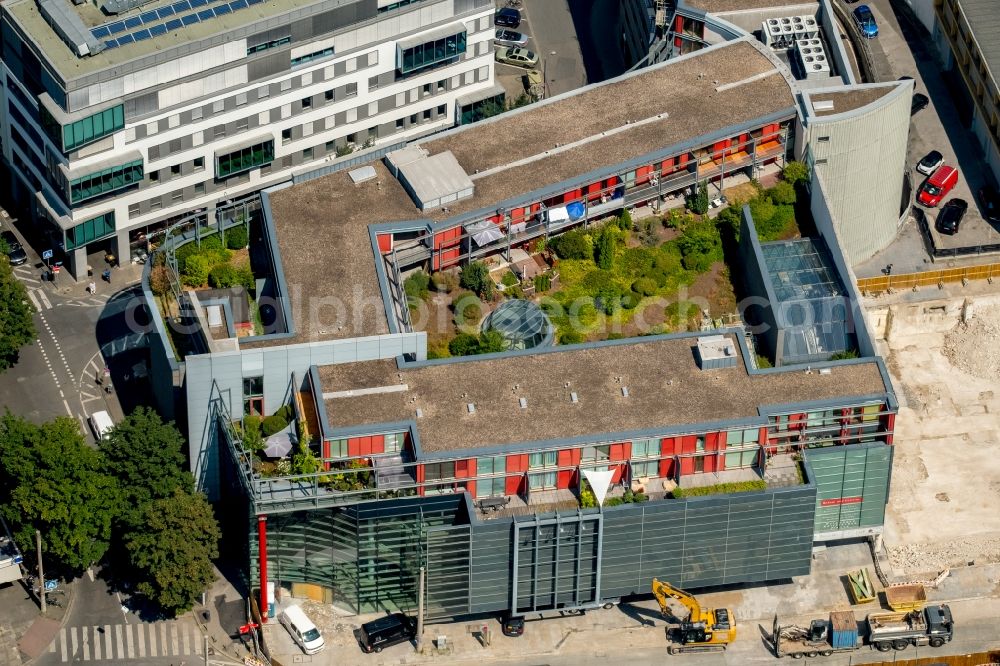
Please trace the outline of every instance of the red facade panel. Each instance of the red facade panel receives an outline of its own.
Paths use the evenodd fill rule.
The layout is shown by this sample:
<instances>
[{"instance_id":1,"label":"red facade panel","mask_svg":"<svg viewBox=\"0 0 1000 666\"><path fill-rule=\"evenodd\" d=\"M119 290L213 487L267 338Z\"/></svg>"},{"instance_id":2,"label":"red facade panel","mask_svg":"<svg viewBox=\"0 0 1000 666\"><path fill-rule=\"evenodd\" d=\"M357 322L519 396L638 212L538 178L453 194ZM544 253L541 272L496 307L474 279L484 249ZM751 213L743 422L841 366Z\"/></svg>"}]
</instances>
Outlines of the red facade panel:
<instances>
[{"instance_id":1,"label":"red facade panel","mask_svg":"<svg viewBox=\"0 0 1000 666\"><path fill-rule=\"evenodd\" d=\"M578 188L565 193L562 198L563 203L567 203L575 201L581 199L583 194L583 190Z\"/></svg>"},{"instance_id":2,"label":"red facade panel","mask_svg":"<svg viewBox=\"0 0 1000 666\"><path fill-rule=\"evenodd\" d=\"M506 480L506 494L511 495L522 493L525 480L523 472L527 471L528 465L528 455L511 455L506 458L508 474L515 473L514 476L508 476Z\"/></svg>"},{"instance_id":3,"label":"red facade panel","mask_svg":"<svg viewBox=\"0 0 1000 666\"><path fill-rule=\"evenodd\" d=\"M672 173L676 170L675 163L675 158L671 157L664 160L661 164L661 175L666 176Z\"/></svg>"},{"instance_id":4,"label":"red facade panel","mask_svg":"<svg viewBox=\"0 0 1000 666\"><path fill-rule=\"evenodd\" d=\"M382 253L387 253L392 251L393 247L393 236L390 232L386 234L378 234L377 239L379 251Z\"/></svg>"},{"instance_id":5,"label":"red facade panel","mask_svg":"<svg viewBox=\"0 0 1000 666\"><path fill-rule=\"evenodd\" d=\"M653 166L641 166L636 169L636 185L643 185L649 183L650 175L653 170Z\"/></svg>"},{"instance_id":6,"label":"red facade panel","mask_svg":"<svg viewBox=\"0 0 1000 666\"><path fill-rule=\"evenodd\" d=\"M433 264L433 270L442 270L459 264L461 253L459 246L453 248L434 253Z\"/></svg>"},{"instance_id":7,"label":"red facade panel","mask_svg":"<svg viewBox=\"0 0 1000 666\"><path fill-rule=\"evenodd\" d=\"M470 478L476 476L476 458L456 461L455 468L455 473L457 478ZM466 481L465 486L469 493L474 497L476 493L476 481Z\"/></svg>"},{"instance_id":8,"label":"red facade panel","mask_svg":"<svg viewBox=\"0 0 1000 666\"><path fill-rule=\"evenodd\" d=\"M560 469L557 474L557 488L562 489L568 489L573 487L573 483L576 472L574 469ZM573 461L573 450L559 450L557 454L557 463L560 468L570 468L575 464Z\"/></svg>"}]
</instances>

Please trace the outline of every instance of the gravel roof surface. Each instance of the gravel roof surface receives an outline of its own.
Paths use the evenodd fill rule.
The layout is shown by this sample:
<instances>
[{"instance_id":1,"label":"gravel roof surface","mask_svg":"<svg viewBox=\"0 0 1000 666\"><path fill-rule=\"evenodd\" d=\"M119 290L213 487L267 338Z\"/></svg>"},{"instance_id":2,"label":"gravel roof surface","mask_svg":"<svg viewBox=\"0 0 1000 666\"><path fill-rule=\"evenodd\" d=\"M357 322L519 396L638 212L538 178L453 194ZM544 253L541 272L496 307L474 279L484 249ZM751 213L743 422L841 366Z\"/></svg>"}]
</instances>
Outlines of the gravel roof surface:
<instances>
[{"instance_id":1,"label":"gravel roof surface","mask_svg":"<svg viewBox=\"0 0 1000 666\"><path fill-rule=\"evenodd\" d=\"M861 88L836 92L827 92L809 95L813 103L820 101L832 101L835 107L831 110L821 110L811 109L814 115L819 116L831 115L845 112L860 108L874 102L895 90L895 86L882 86L871 88Z\"/></svg>"},{"instance_id":2,"label":"gravel roof surface","mask_svg":"<svg viewBox=\"0 0 1000 666\"><path fill-rule=\"evenodd\" d=\"M788 6L796 6L819 3L809 0L802 0L798 2L794 0L685 0L684 4L689 7L702 10L708 13L720 13L758 9L764 9Z\"/></svg>"},{"instance_id":3,"label":"gravel roof surface","mask_svg":"<svg viewBox=\"0 0 1000 666\"><path fill-rule=\"evenodd\" d=\"M400 371L393 360L322 366L319 371L324 393L405 385L406 389L326 399L327 417L332 428L412 420L418 407L423 414L416 422L422 450L430 453L584 436L600 437L612 433L758 416L758 406L884 393L886 388L875 362L835 367L830 374L806 373L804 369L750 376L741 362L735 367L703 371L695 363L693 351L696 337L636 342L592 348L560 349L546 353L445 363ZM529 401L526 411L518 406L521 396ZM578 393L579 403L571 403L570 391ZM467 403L475 404L475 415L468 412ZM623 397L621 387L628 387L629 397Z\"/></svg>"}]
</instances>

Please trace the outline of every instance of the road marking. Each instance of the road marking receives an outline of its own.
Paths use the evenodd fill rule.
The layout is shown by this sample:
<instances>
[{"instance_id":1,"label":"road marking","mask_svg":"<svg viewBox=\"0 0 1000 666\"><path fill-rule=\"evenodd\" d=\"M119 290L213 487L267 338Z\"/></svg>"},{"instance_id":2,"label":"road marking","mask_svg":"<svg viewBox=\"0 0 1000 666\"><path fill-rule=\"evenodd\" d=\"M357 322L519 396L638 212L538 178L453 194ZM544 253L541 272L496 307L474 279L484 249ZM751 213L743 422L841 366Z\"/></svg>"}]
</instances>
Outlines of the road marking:
<instances>
[{"instance_id":1,"label":"road marking","mask_svg":"<svg viewBox=\"0 0 1000 666\"><path fill-rule=\"evenodd\" d=\"M101 627L94 626L93 629L93 658L96 662L102 659L102 632Z\"/></svg>"},{"instance_id":2,"label":"road marking","mask_svg":"<svg viewBox=\"0 0 1000 666\"><path fill-rule=\"evenodd\" d=\"M52 308L52 305L43 291L39 289L37 292L39 299L45 304L45 308L48 309Z\"/></svg>"},{"instance_id":3,"label":"road marking","mask_svg":"<svg viewBox=\"0 0 1000 666\"><path fill-rule=\"evenodd\" d=\"M168 653L174 655L173 651L167 642L167 623L160 623L160 648L162 656L167 656ZM170 626L173 627L172 623Z\"/></svg>"},{"instance_id":4,"label":"road marking","mask_svg":"<svg viewBox=\"0 0 1000 666\"><path fill-rule=\"evenodd\" d=\"M83 661L90 661L90 627L80 627L81 641L81 645Z\"/></svg>"},{"instance_id":5,"label":"road marking","mask_svg":"<svg viewBox=\"0 0 1000 666\"><path fill-rule=\"evenodd\" d=\"M125 633L127 649L127 658L131 659L135 658L134 639L132 633L132 625L125 625Z\"/></svg>"},{"instance_id":6,"label":"road marking","mask_svg":"<svg viewBox=\"0 0 1000 666\"><path fill-rule=\"evenodd\" d=\"M123 643L122 626L123 625L117 624L115 626L115 645L117 649L116 654L121 658L125 658L125 651Z\"/></svg>"},{"instance_id":7,"label":"road marking","mask_svg":"<svg viewBox=\"0 0 1000 666\"><path fill-rule=\"evenodd\" d=\"M144 629L145 625L141 623L135 625L137 637L137 641L136 645L137 649L137 657L142 658L146 657L146 648L145 633Z\"/></svg>"},{"instance_id":8,"label":"road marking","mask_svg":"<svg viewBox=\"0 0 1000 666\"><path fill-rule=\"evenodd\" d=\"M191 650L190 635L189 633L190 627L184 627L181 632L182 646L182 654L187 655L191 654Z\"/></svg>"},{"instance_id":9,"label":"road marking","mask_svg":"<svg viewBox=\"0 0 1000 666\"><path fill-rule=\"evenodd\" d=\"M28 290L27 293L28 297L36 311L40 311L41 309L38 301L34 295L34 290Z\"/></svg>"},{"instance_id":10,"label":"road marking","mask_svg":"<svg viewBox=\"0 0 1000 666\"><path fill-rule=\"evenodd\" d=\"M104 625L104 629L103 633L104 635L105 647L104 651L107 659L112 659L115 657L114 646L114 640L111 631L111 625Z\"/></svg>"},{"instance_id":11,"label":"road marking","mask_svg":"<svg viewBox=\"0 0 1000 666\"><path fill-rule=\"evenodd\" d=\"M180 655L180 645L178 639L178 626L175 624L171 624L169 629L170 635L170 649L172 655Z\"/></svg>"},{"instance_id":12,"label":"road marking","mask_svg":"<svg viewBox=\"0 0 1000 666\"><path fill-rule=\"evenodd\" d=\"M66 629L65 627L61 629L60 634L61 659L62 663L68 661L67 648L66 633Z\"/></svg>"},{"instance_id":13,"label":"road marking","mask_svg":"<svg viewBox=\"0 0 1000 666\"><path fill-rule=\"evenodd\" d=\"M70 627L70 640L71 644L70 649L71 653L75 659L78 650L78 646L77 627Z\"/></svg>"},{"instance_id":14,"label":"road marking","mask_svg":"<svg viewBox=\"0 0 1000 666\"><path fill-rule=\"evenodd\" d=\"M67 400L63 400L64 407L65 407L67 412L70 417L73 417L74 415L71 409L68 404Z\"/></svg>"}]
</instances>

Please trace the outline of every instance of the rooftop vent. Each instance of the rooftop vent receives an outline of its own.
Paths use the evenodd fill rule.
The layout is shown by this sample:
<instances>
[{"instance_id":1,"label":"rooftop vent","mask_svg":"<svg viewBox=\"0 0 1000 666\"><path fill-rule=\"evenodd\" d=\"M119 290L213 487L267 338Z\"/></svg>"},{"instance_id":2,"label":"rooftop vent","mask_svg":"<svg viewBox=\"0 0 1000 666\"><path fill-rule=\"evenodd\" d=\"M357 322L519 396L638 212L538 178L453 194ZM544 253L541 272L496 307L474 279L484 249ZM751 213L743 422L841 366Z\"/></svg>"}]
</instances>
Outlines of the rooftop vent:
<instances>
[{"instance_id":1,"label":"rooftop vent","mask_svg":"<svg viewBox=\"0 0 1000 666\"><path fill-rule=\"evenodd\" d=\"M705 370L732 367L736 367L738 358L734 341L730 337L723 335L697 337L696 354L699 368Z\"/></svg>"},{"instance_id":2,"label":"rooftop vent","mask_svg":"<svg viewBox=\"0 0 1000 666\"><path fill-rule=\"evenodd\" d=\"M833 74L825 55L825 50L821 40L817 38L808 38L795 41L795 49L802 64L802 69L807 80L827 78Z\"/></svg>"},{"instance_id":3,"label":"rooftop vent","mask_svg":"<svg viewBox=\"0 0 1000 666\"><path fill-rule=\"evenodd\" d=\"M578 396L576 392L571 392L570 395L570 399L571 403L578 403L579 401Z\"/></svg>"},{"instance_id":4,"label":"rooftop vent","mask_svg":"<svg viewBox=\"0 0 1000 666\"><path fill-rule=\"evenodd\" d=\"M476 408L474 403L468 403L467 405L467 409L469 414L473 414L476 412Z\"/></svg>"},{"instance_id":5,"label":"rooftop vent","mask_svg":"<svg viewBox=\"0 0 1000 666\"><path fill-rule=\"evenodd\" d=\"M373 166L364 166L357 169L351 170L348 174L354 184L359 184L375 178L377 174Z\"/></svg>"},{"instance_id":6,"label":"rooftop vent","mask_svg":"<svg viewBox=\"0 0 1000 666\"><path fill-rule=\"evenodd\" d=\"M829 111L834 111L834 102L831 100L814 100L812 104L814 111L818 112Z\"/></svg>"},{"instance_id":7,"label":"rooftop vent","mask_svg":"<svg viewBox=\"0 0 1000 666\"><path fill-rule=\"evenodd\" d=\"M627 387L626 386L622 386L621 388L621 392L622 396L626 398L629 397L629 391Z\"/></svg>"},{"instance_id":8,"label":"rooftop vent","mask_svg":"<svg viewBox=\"0 0 1000 666\"><path fill-rule=\"evenodd\" d=\"M45 20L78 57L97 54L106 48L105 44L93 36L73 8L63 0L38 0L38 4L41 15Z\"/></svg>"},{"instance_id":9,"label":"rooftop vent","mask_svg":"<svg viewBox=\"0 0 1000 666\"><path fill-rule=\"evenodd\" d=\"M417 144L387 154L385 159L388 167L412 197L415 203L422 211L433 208L444 207L446 204L472 196L474 192L474 184L451 152L447 151L432 156Z\"/></svg>"},{"instance_id":10,"label":"rooftop vent","mask_svg":"<svg viewBox=\"0 0 1000 666\"><path fill-rule=\"evenodd\" d=\"M154 1L155 0L108 0L101 5L101 9L107 14L114 15L126 12Z\"/></svg>"},{"instance_id":11,"label":"rooftop vent","mask_svg":"<svg viewBox=\"0 0 1000 666\"><path fill-rule=\"evenodd\" d=\"M521 409L527 409L528 403L527 404L527 399L523 397L522 397L520 398L519 399L519 405Z\"/></svg>"}]
</instances>

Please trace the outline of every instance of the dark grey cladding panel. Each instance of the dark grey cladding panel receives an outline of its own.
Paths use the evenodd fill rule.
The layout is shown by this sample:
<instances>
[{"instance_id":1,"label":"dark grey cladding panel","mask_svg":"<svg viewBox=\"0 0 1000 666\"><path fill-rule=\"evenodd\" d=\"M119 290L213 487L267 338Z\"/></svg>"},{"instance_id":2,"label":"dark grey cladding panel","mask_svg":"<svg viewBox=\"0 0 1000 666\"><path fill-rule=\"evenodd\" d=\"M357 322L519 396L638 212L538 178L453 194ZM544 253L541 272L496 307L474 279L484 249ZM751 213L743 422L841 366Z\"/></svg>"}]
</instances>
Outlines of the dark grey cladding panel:
<instances>
[{"instance_id":1,"label":"dark grey cladding panel","mask_svg":"<svg viewBox=\"0 0 1000 666\"><path fill-rule=\"evenodd\" d=\"M252 60L247 64L249 81L254 82L269 78L286 71L290 70L290 50L286 48L274 52L270 52L263 55Z\"/></svg>"},{"instance_id":2,"label":"dark grey cladding panel","mask_svg":"<svg viewBox=\"0 0 1000 666\"><path fill-rule=\"evenodd\" d=\"M602 568L602 596L606 598L639 593L649 593L652 578L657 577L688 587L701 587L781 579L809 573L816 491L811 486L791 489L726 497L659 502L609 508L604 511L604 538Z\"/></svg>"},{"instance_id":3,"label":"dark grey cladding panel","mask_svg":"<svg viewBox=\"0 0 1000 666\"><path fill-rule=\"evenodd\" d=\"M158 109L158 92L151 92L145 94L139 95L125 101L124 106L125 121L129 121L139 116L155 113Z\"/></svg>"},{"instance_id":4,"label":"dark grey cladding panel","mask_svg":"<svg viewBox=\"0 0 1000 666\"><path fill-rule=\"evenodd\" d=\"M470 576L471 590L471 613L490 613L510 608L510 595L512 556L512 522L505 520L489 521L474 527L471 550L471 572Z\"/></svg>"},{"instance_id":5,"label":"dark grey cladding panel","mask_svg":"<svg viewBox=\"0 0 1000 666\"><path fill-rule=\"evenodd\" d=\"M251 48L256 46L274 41L278 41L291 35L291 27L288 25L283 25L251 35L247 37L247 47Z\"/></svg>"},{"instance_id":6,"label":"dark grey cladding panel","mask_svg":"<svg viewBox=\"0 0 1000 666\"><path fill-rule=\"evenodd\" d=\"M296 21L291 24L291 33L293 44L318 37L363 21L375 18L377 14L377 0L359 0L361 1L349 4Z\"/></svg>"}]
</instances>

